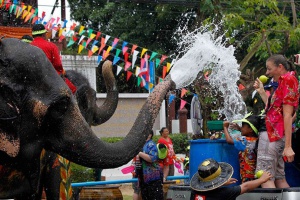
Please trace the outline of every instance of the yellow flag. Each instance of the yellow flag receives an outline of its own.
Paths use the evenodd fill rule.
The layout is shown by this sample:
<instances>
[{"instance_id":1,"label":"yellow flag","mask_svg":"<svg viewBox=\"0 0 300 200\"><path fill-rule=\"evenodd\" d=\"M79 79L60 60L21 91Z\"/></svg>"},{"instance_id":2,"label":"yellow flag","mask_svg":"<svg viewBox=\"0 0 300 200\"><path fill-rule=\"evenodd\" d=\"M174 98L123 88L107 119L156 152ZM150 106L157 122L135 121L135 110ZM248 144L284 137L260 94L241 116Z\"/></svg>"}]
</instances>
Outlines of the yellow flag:
<instances>
[{"instance_id":1,"label":"yellow flag","mask_svg":"<svg viewBox=\"0 0 300 200\"><path fill-rule=\"evenodd\" d=\"M94 45L92 49L93 54L94 53L99 49L98 46Z\"/></svg>"},{"instance_id":2,"label":"yellow flag","mask_svg":"<svg viewBox=\"0 0 300 200\"><path fill-rule=\"evenodd\" d=\"M171 65L168 61L167 64L167 71L168 73L171 67Z\"/></svg>"},{"instance_id":3,"label":"yellow flag","mask_svg":"<svg viewBox=\"0 0 300 200\"><path fill-rule=\"evenodd\" d=\"M84 46L80 44L78 50L78 54L80 54L84 47Z\"/></svg>"},{"instance_id":4,"label":"yellow flag","mask_svg":"<svg viewBox=\"0 0 300 200\"><path fill-rule=\"evenodd\" d=\"M149 88L152 89L154 84L152 83L147 83L149 84Z\"/></svg>"},{"instance_id":5,"label":"yellow flag","mask_svg":"<svg viewBox=\"0 0 300 200\"><path fill-rule=\"evenodd\" d=\"M79 34L84 30L84 26L80 26Z\"/></svg>"},{"instance_id":6,"label":"yellow flag","mask_svg":"<svg viewBox=\"0 0 300 200\"><path fill-rule=\"evenodd\" d=\"M26 10L24 10L22 16L23 19L26 17L29 12Z\"/></svg>"},{"instance_id":7,"label":"yellow flag","mask_svg":"<svg viewBox=\"0 0 300 200\"><path fill-rule=\"evenodd\" d=\"M145 53L148 49L143 48L142 50L141 57L142 58Z\"/></svg>"},{"instance_id":8,"label":"yellow flag","mask_svg":"<svg viewBox=\"0 0 300 200\"><path fill-rule=\"evenodd\" d=\"M91 33L93 34L90 35L90 39L94 39L96 35L96 34Z\"/></svg>"}]
</instances>

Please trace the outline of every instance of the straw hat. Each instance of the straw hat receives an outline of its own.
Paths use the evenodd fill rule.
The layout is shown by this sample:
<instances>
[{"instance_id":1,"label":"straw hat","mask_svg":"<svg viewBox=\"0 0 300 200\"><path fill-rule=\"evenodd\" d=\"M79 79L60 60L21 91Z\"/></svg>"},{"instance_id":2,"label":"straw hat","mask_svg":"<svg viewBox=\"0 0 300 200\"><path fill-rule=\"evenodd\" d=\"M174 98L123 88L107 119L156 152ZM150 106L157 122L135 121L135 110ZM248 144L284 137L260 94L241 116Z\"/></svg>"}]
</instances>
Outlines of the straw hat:
<instances>
[{"instance_id":1,"label":"straw hat","mask_svg":"<svg viewBox=\"0 0 300 200\"><path fill-rule=\"evenodd\" d=\"M218 162L213 159L206 159L198 166L198 170L193 176L190 182L190 185L193 190L200 191L209 191L217 188L223 185L230 179L233 174L233 168L230 164L222 162Z\"/></svg>"}]
</instances>

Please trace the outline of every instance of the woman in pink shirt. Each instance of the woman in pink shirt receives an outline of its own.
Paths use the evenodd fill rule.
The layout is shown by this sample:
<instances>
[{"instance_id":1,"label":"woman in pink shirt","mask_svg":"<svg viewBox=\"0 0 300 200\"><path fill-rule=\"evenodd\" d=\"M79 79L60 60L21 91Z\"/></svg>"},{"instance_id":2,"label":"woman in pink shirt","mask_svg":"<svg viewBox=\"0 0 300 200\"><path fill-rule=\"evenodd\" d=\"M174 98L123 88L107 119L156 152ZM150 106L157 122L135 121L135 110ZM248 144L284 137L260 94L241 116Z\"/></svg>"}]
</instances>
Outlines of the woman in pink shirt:
<instances>
[{"instance_id":1,"label":"woman in pink shirt","mask_svg":"<svg viewBox=\"0 0 300 200\"><path fill-rule=\"evenodd\" d=\"M267 171L274 175L272 179L262 184L262 188L284 188L289 187L288 183L286 182L284 168L284 159L288 162L293 162L295 153L292 148L292 143L291 141L293 117L297 109L299 101L298 85L298 81L295 75L293 64L288 61L283 55L273 55L267 59L266 64L267 69L266 74L268 77L273 78L275 82L278 82L278 88L268 97L264 89L262 82L258 79L254 82L254 87L261 96L266 105L266 119L265 119L267 131L260 132L258 150L256 171L261 170Z\"/></svg>"},{"instance_id":2,"label":"woman in pink shirt","mask_svg":"<svg viewBox=\"0 0 300 200\"><path fill-rule=\"evenodd\" d=\"M163 168L164 181L165 181L167 176L174 176L174 157L176 156L173 148L173 144L171 139L169 136L169 130L165 127L163 127L160 131L161 136L158 141L157 143L166 145L168 149L168 153L167 157L163 160L160 161L160 164Z\"/></svg>"}]
</instances>

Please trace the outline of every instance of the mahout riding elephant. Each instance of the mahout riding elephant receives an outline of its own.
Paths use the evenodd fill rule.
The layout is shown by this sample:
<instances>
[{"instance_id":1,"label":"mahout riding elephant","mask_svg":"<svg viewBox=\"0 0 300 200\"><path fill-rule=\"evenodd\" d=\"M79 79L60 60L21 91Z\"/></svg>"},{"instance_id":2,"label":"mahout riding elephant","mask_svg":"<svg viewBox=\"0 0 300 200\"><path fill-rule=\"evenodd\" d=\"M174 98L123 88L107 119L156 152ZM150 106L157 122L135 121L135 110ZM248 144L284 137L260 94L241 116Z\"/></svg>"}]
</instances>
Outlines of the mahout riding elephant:
<instances>
[{"instance_id":1,"label":"mahout riding elephant","mask_svg":"<svg viewBox=\"0 0 300 200\"><path fill-rule=\"evenodd\" d=\"M166 77L164 81L158 84L148 98L139 113L131 129L124 139L117 143L107 143L102 141L95 135L82 115L75 99L68 87L57 73L42 51L38 48L22 42L16 39L1 39L0 44L0 176L0 198L17 198L22 199L23 195L32 194L32 200L36 195L40 181L40 156L43 149L52 151L71 161L84 166L94 168L114 168L127 163L136 155L146 141L149 131L152 127L166 93L176 87L170 76Z\"/></svg>"},{"instance_id":2,"label":"mahout riding elephant","mask_svg":"<svg viewBox=\"0 0 300 200\"><path fill-rule=\"evenodd\" d=\"M107 97L101 106L98 107L96 103L96 92L90 85L88 79L78 72L74 70L67 70L65 75L77 88L75 95L80 111L87 123L91 126L95 126L100 125L108 120L114 113L118 104L118 93L114 76L112 70L112 62L108 61L105 61L102 66L102 74L106 85ZM70 175L71 176L70 163L68 160L57 154L51 151L47 151L43 150L41 154L41 175L38 193L36 196L36 200L40 200L42 195L43 189L46 193L47 200L71 199L73 194L72 191ZM23 199L32 199L31 195L26 196L28 197L22 196Z\"/></svg>"}]
</instances>

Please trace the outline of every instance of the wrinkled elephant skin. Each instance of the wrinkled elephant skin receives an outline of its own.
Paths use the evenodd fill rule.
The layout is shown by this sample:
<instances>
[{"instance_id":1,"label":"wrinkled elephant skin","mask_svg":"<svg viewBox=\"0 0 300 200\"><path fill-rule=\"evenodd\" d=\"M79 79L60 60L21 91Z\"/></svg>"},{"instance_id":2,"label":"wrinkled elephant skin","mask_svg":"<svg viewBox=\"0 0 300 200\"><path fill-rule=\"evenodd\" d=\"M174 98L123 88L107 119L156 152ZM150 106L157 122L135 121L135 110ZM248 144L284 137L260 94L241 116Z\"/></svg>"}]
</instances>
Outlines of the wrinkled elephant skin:
<instances>
[{"instance_id":1,"label":"wrinkled elephant skin","mask_svg":"<svg viewBox=\"0 0 300 200\"><path fill-rule=\"evenodd\" d=\"M13 151L9 151L2 146L6 142L2 141L0 151L0 172L1 176L0 191L0 198L10 198L17 197L22 200L22 194L27 192L31 193L36 191L38 187L40 174L40 155L43 148L50 150L78 164L93 168L112 168L120 166L130 161L138 152L144 143L159 111L160 105L164 98L167 91L175 88L175 84L169 77L155 87L154 91L150 94L146 102L142 108L132 128L125 138L121 141L113 144L103 142L94 135L89 125L84 119L72 94L68 87L54 69L42 51L39 49L16 39L2 39L0 42L0 69L1 109L4 109L0 118L0 132L4 134L6 139L12 144L16 141L20 141L20 145Z\"/></svg>"},{"instance_id":2,"label":"wrinkled elephant skin","mask_svg":"<svg viewBox=\"0 0 300 200\"><path fill-rule=\"evenodd\" d=\"M111 61L105 61L102 66L102 74L106 85L107 97L100 107L97 106L96 99L96 92L90 85L88 79L81 74L73 70L68 70L65 75L77 88L75 95L80 111L83 116L89 125L100 125L108 120L114 113L118 104L118 93L112 68L113 68ZM71 175L70 162L52 151L43 151L41 155L41 174L40 185L36 199L40 200L43 189L45 190L47 199L49 200L72 199L72 189L70 179ZM25 199L31 199L30 195Z\"/></svg>"}]
</instances>

